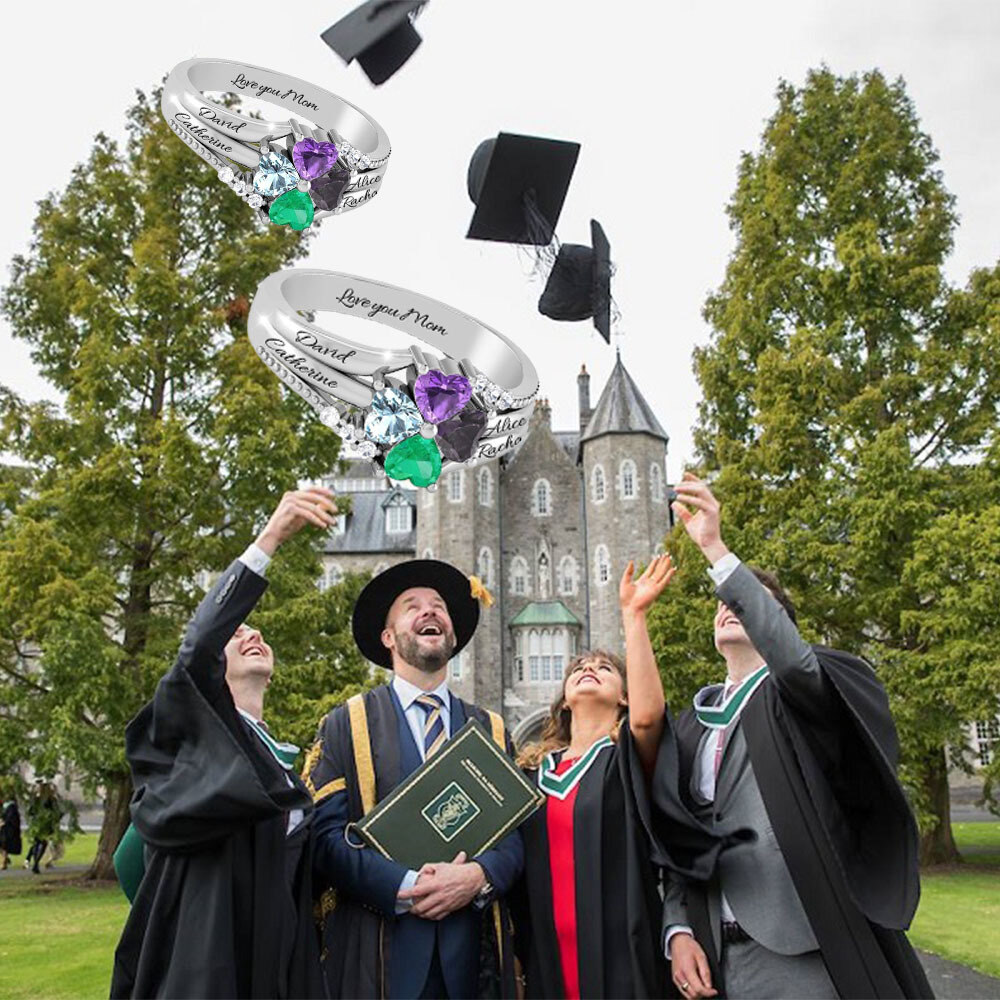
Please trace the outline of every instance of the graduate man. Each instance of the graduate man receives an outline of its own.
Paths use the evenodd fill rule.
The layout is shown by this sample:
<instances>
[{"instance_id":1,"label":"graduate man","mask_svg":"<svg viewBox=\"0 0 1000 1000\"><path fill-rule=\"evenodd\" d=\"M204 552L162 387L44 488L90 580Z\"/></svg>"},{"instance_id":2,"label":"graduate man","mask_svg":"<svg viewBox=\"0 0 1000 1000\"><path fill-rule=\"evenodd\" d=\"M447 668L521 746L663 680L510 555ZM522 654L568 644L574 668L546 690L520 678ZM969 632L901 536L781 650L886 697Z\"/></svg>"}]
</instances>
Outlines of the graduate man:
<instances>
[{"instance_id":1,"label":"graduate man","mask_svg":"<svg viewBox=\"0 0 1000 1000\"><path fill-rule=\"evenodd\" d=\"M480 720L497 743L512 751L500 717L464 701L447 690L448 661L471 640L479 619L480 582L437 560L414 560L395 565L371 580L359 596L353 615L353 633L359 648L368 659L394 672L391 682L357 696L332 711L320 726L319 739L307 758L305 778L316 799L314 869L324 926L326 980L331 997L450 998L515 995L511 924L502 900L523 869L523 843L517 830L476 858L429 858L420 871L412 871L369 848L353 846L344 835L349 822L357 821L432 755L470 718Z\"/></svg>"},{"instance_id":2,"label":"graduate man","mask_svg":"<svg viewBox=\"0 0 1000 1000\"><path fill-rule=\"evenodd\" d=\"M673 509L709 562L719 601L714 621L716 647L726 662L726 682L703 689L677 721L680 794L693 815L720 835L751 829L755 839L732 842L721 852L714 877L706 885L669 876L664 908L664 937L673 981L684 998L723 995L742 998L931 997L930 987L905 935L919 898L917 826L897 779L898 739L884 690L867 662L841 652L804 643L797 630L794 607L774 577L743 565L721 540L719 504L707 485L688 474L678 486Z\"/></svg>"},{"instance_id":3,"label":"graduate man","mask_svg":"<svg viewBox=\"0 0 1000 1000\"><path fill-rule=\"evenodd\" d=\"M312 896L311 796L292 768L299 748L275 740L261 720L264 693L273 671L273 653L258 631L243 624L268 585L263 574L277 548L308 524L328 530L336 510L330 491L319 487L286 493L258 539L222 575L203 600L188 627L175 664L161 680L152 699L126 729L126 749L135 788L131 806L133 824L145 847L145 871L116 952L111 997L324 997Z\"/></svg>"}]
</instances>

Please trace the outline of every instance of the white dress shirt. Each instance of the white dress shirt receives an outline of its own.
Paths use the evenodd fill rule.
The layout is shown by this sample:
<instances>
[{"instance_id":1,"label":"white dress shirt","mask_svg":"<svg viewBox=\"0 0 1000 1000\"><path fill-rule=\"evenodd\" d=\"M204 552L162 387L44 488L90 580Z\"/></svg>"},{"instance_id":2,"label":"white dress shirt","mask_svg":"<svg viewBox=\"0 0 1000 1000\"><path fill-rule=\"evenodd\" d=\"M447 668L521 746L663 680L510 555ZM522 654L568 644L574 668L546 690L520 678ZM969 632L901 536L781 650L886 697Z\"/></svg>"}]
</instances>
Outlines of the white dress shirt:
<instances>
[{"instance_id":1,"label":"white dress shirt","mask_svg":"<svg viewBox=\"0 0 1000 1000\"><path fill-rule=\"evenodd\" d=\"M424 728L427 712L416 700L420 695L429 694L437 696L442 702L440 713L446 735L451 736L450 717L450 697L446 680L431 691L425 691L399 676L394 674L391 685L399 700L422 761L425 757L424 736Z\"/></svg>"},{"instance_id":2,"label":"white dress shirt","mask_svg":"<svg viewBox=\"0 0 1000 1000\"><path fill-rule=\"evenodd\" d=\"M704 800L714 803L716 788L715 756L720 742L725 738L726 730L710 730L700 749L698 790ZM740 559L730 551L707 570L716 588L722 585L731 574L740 564ZM677 924L668 928L665 937L665 952L669 961L671 939L678 933L694 934L690 926ZM723 922L736 922L725 893L721 893L721 918ZM734 686L728 678L724 685L723 699L727 698Z\"/></svg>"},{"instance_id":3,"label":"white dress shirt","mask_svg":"<svg viewBox=\"0 0 1000 1000\"><path fill-rule=\"evenodd\" d=\"M445 731L450 738L451 733L450 716L450 697L446 680L431 692L426 692L398 675L394 675L391 684L403 708L404 715L412 733L421 760L425 760L424 733L424 725L427 713L416 700L422 694L435 694L442 702L440 712ZM411 888L416 884L418 872L410 869L403 878L398 891ZM400 914L407 912L412 904L412 900L397 900L395 913Z\"/></svg>"}]
</instances>

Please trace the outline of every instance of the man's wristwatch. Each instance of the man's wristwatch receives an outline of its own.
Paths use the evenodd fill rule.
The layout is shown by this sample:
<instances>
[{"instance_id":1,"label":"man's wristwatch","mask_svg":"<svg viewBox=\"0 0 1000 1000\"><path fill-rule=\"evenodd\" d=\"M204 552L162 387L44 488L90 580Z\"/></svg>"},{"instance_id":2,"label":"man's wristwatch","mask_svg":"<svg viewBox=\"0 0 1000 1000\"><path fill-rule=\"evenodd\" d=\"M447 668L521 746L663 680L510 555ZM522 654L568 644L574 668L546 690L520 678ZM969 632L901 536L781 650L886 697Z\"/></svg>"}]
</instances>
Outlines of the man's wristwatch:
<instances>
[{"instance_id":1,"label":"man's wristwatch","mask_svg":"<svg viewBox=\"0 0 1000 1000\"><path fill-rule=\"evenodd\" d=\"M487 879L482 887L476 895L475 899L478 901L483 902L487 901L492 894L494 890L491 882Z\"/></svg>"}]
</instances>

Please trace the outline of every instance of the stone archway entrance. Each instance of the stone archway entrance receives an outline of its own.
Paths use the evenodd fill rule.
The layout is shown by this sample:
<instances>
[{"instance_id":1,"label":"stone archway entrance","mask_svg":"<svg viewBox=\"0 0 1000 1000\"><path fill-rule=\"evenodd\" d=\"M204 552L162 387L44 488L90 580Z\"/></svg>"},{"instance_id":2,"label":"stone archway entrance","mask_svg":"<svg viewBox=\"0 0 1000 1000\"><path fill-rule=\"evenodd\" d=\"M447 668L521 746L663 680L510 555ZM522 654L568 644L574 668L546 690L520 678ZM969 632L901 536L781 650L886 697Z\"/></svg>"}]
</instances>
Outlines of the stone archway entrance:
<instances>
[{"instance_id":1,"label":"stone archway entrance","mask_svg":"<svg viewBox=\"0 0 1000 1000\"><path fill-rule=\"evenodd\" d=\"M549 708L541 708L532 712L514 727L511 736L516 748L520 750L524 746L539 739L545 722L549 715Z\"/></svg>"}]
</instances>

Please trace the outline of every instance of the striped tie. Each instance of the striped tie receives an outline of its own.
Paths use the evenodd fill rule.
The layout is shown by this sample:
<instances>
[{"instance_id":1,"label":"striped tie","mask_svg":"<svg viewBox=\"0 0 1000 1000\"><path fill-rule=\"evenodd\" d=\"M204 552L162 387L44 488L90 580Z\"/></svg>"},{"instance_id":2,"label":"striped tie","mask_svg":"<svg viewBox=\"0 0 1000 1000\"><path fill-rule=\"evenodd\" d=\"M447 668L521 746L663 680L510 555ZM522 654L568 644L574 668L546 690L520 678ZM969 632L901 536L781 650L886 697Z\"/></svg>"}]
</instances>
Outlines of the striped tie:
<instances>
[{"instance_id":1,"label":"striped tie","mask_svg":"<svg viewBox=\"0 0 1000 1000\"><path fill-rule=\"evenodd\" d=\"M425 760L431 757L441 746L445 741L447 737L441 712L443 701L440 697L434 694L422 694L416 698L416 702L426 713L424 724L424 756Z\"/></svg>"}]
</instances>

